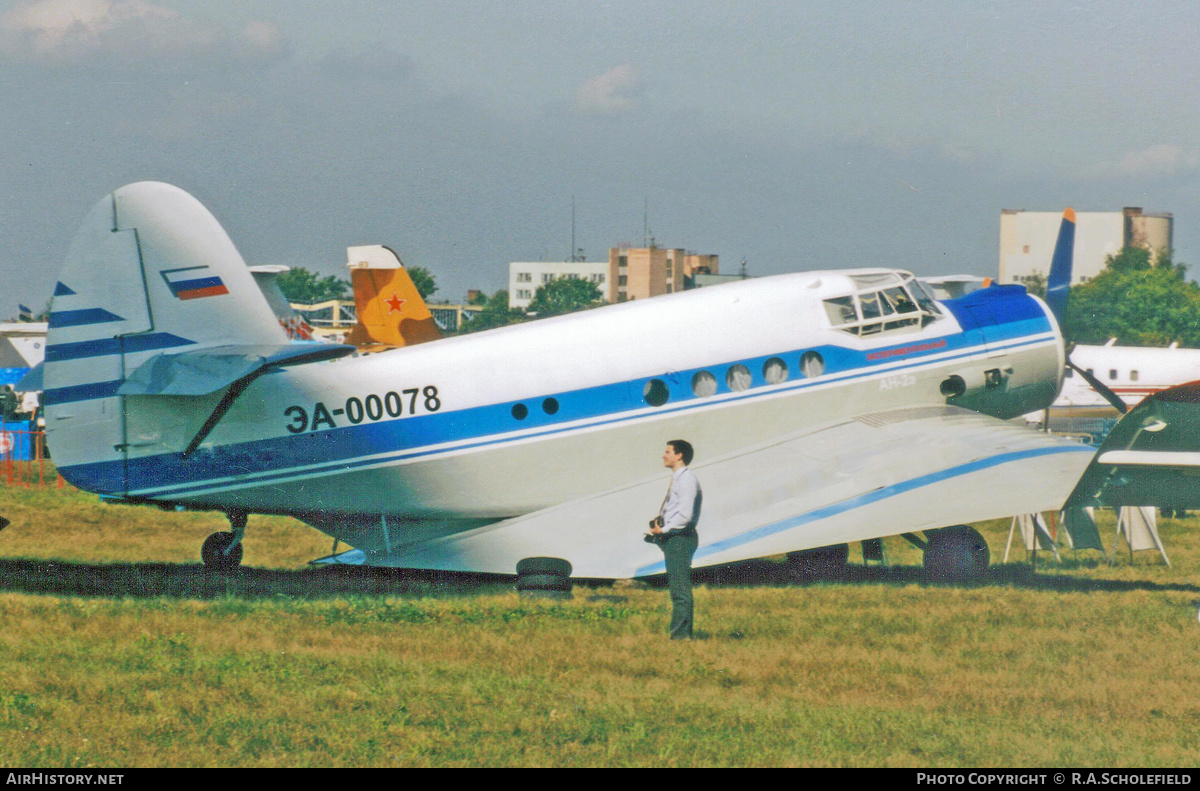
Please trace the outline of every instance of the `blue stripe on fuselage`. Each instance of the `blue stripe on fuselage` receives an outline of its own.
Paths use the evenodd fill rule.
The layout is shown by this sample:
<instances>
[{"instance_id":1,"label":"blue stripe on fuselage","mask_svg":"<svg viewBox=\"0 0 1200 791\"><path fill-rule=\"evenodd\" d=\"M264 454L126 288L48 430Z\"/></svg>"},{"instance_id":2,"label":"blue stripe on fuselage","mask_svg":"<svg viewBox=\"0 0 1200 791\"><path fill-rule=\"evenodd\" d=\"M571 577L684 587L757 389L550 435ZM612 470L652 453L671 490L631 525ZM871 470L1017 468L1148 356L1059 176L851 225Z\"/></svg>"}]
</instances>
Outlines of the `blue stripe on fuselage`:
<instances>
[{"instance_id":1,"label":"blue stripe on fuselage","mask_svg":"<svg viewBox=\"0 0 1200 791\"><path fill-rule=\"evenodd\" d=\"M938 338L912 339L879 349L860 350L830 345L729 362L690 370L444 413L435 413L200 449L186 460L173 453L128 460L129 490L158 497L174 497L218 486L211 481L242 475L234 484L260 483L290 477L390 463L444 451L419 449L451 443L468 443L455 449L515 441L626 420L659 417L667 413L875 375L882 366L899 371L925 364L924 358L958 351L950 358L971 356L983 350L977 333L955 334ZM121 478L126 462L119 460L62 467L71 483L91 491L122 494ZM1039 308L1036 319L1023 319L992 328L1001 330L1011 348L1044 341L1019 339L1048 332L1051 327ZM670 396L667 405L641 415L625 414L646 408L642 388L650 378L660 378L667 386ZM763 364L774 357L783 358L789 367L790 381L764 390ZM702 369L717 375L719 402L692 394L691 378ZM825 375L815 380L805 379L799 371L799 356L809 350L819 351L825 361ZM739 364L749 367L752 376L751 389L735 394L724 381L729 367ZM528 407L528 417L517 421L510 412L515 402ZM547 397L556 399L560 407L552 416L543 411L542 404ZM896 357L888 353L909 348L922 349ZM593 421L583 426L562 427L569 422ZM280 405L280 426L288 423ZM531 434L514 437L510 433L532 430ZM329 409L342 408L342 403L331 403Z\"/></svg>"}]
</instances>

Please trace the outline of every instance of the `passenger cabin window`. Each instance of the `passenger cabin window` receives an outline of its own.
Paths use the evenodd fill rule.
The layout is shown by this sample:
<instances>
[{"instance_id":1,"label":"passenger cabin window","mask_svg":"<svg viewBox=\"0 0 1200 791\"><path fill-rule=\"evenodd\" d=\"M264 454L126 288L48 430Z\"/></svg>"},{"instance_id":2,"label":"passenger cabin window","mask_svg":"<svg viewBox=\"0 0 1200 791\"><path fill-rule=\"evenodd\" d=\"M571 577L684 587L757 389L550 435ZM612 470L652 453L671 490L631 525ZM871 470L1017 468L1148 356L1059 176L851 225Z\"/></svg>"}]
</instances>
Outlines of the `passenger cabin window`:
<instances>
[{"instance_id":1,"label":"passenger cabin window","mask_svg":"<svg viewBox=\"0 0 1200 791\"><path fill-rule=\"evenodd\" d=\"M1138 381L1139 376L1137 370L1131 370L1130 375L1130 381L1134 382Z\"/></svg>"},{"instance_id":2,"label":"passenger cabin window","mask_svg":"<svg viewBox=\"0 0 1200 791\"><path fill-rule=\"evenodd\" d=\"M1109 377L1111 381L1117 379L1117 375L1118 373L1116 369L1110 369L1109 373Z\"/></svg>"},{"instance_id":3,"label":"passenger cabin window","mask_svg":"<svg viewBox=\"0 0 1200 791\"><path fill-rule=\"evenodd\" d=\"M849 333L861 336L916 330L940 318L942 314L936 303L919 282L910 278L899 284L863 292L850 296L837 297L824 300L824 308L832 326ZM880 276L898 283L900 279L898 275ZM860 287L867 284L859 282Z\"/></svg>"}]
</instances>

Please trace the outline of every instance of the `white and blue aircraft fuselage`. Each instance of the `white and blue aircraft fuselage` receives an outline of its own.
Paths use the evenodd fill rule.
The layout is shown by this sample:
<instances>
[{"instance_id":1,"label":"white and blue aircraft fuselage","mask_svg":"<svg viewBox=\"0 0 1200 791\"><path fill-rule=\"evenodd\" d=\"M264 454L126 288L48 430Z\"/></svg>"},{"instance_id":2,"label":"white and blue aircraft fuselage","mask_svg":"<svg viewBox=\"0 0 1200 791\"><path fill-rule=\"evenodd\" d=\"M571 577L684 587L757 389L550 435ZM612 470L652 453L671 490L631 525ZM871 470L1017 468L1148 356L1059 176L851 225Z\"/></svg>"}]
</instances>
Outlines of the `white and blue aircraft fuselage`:
<instances>
[{"instance_id":1,"label":"white and blue aircraft fuselage","mask_svg":"<svg viewBox=\"0 0 1200 791\"><path fill-rule=\"evenodd\" d=\"M1062 383L1065 353L1057 322L1044 303L1017 286L994 286L939 304L907 272L885 269L823 271L768 277L638 301L360 357L347 347L289 342L237 251L215 219L192 197L168 184L140 183L117 190L94 207L71 247L50 314L44 381L48 441L63 475L75 486L115 498L223 510L237 518L251 512L292 515L358 549L341 559L377 565L509 573L523 556L548 555L568 559L581 577L626 577L661 572L661 551L640 541L641 527L656 510L666 485L658 455L669 439L685 438L697 448L695 469L705 491L697 566L1059 507L1091 457L1091 450L1004 422L1052 403Z\"/></svg>"}]
</instances>

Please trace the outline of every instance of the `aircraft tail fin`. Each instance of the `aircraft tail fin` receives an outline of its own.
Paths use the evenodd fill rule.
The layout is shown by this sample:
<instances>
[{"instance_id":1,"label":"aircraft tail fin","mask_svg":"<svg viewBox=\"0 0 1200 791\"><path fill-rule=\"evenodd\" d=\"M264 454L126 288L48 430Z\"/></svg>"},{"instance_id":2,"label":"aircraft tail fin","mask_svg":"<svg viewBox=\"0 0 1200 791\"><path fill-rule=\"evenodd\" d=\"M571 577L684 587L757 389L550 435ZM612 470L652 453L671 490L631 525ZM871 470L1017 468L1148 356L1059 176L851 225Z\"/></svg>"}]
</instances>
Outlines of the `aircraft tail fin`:
<instances>
[{"instance_id":1,"label":"aircraft tail fin","mask_svg":"<svg viewBox=\"0 0 1200 791\"><path fill-rule=\"evenodd\" d=\"M277 280L279 276L289 271L290 267L278 265L250 266L252 275L289 339L300 341L322 340L314 335L312 328L299 313L291 307Z\"/></svg>"},{"instance_id":2,"label":"aircraft tail fin","mask_svg":"<svg viewBox=\"0 0 1200 791\"><path fill-rule=\"evenodd\" d=\"M442 333L409 274L394 251L382 245L348 247L348 265L351 270L351 282L355 297L357 322L346 338L346 343L361 347L397 347L417 344L442 338Z\"/></svg>"},{"instance_id":3,"label":"aircraft tail fin","mask_svg":"<svg viewBox=\"0 0 1200 791\"><path fill-rule=\"evenodd\" d=\"M1052 259L1050 270L1047 281L1046 303L1062 327L1064 323L1069 299L1069 288L1072 277L1073 253L1076 219L1075 211L1068 207L1064 212Z\"/></svg>"},{"instance_id":4,"label":"aircraft tail fin","mask_svg":"<svg viewBox=\"0 0 1200 791\"><path fill-rule=\"evenodd\" d=\"M177 187L157 182L141 182L118 189L98 202L87 216L69 248L51 305L44 369L44 386L48 439L61 470L71 481L71 470L82 465L106 465L115 478L83 488L122 491L125 481L120 471L131 441L125 406L118 391L131 373L155 355L227 345L285 345L288 339L234 245L214 217L195 198Z\"/></svg>"}]
</instances>

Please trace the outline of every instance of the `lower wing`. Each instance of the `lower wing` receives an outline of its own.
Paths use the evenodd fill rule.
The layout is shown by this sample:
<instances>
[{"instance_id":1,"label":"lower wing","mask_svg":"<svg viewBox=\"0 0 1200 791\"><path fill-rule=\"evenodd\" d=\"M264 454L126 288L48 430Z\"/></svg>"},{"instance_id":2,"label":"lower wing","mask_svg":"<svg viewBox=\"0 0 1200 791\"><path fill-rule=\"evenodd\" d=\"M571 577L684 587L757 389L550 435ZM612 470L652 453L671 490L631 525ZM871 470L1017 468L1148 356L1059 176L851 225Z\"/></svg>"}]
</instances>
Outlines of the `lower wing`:
<instances>
[{"instance_id":1,"label":"lower wing","mask_svg":"<svg viewBox=\"0 0 1200 791\"><path fill-rule=\"evenodd\" d=\"M1093 455L1094 449L957 407L937 405L863 414L834 424L798 432L691 466L704 490L695 566L717 565L781 553L1061 507ZM324 560L396 567L512 574L519 559L537 555L568 559L577 578L626 578L664 572L662 551L641 539L646 523L657 511L668 479L665 475L593 495L477 529L383 553L350 553Z\"/></svg>"}]
</instances>

